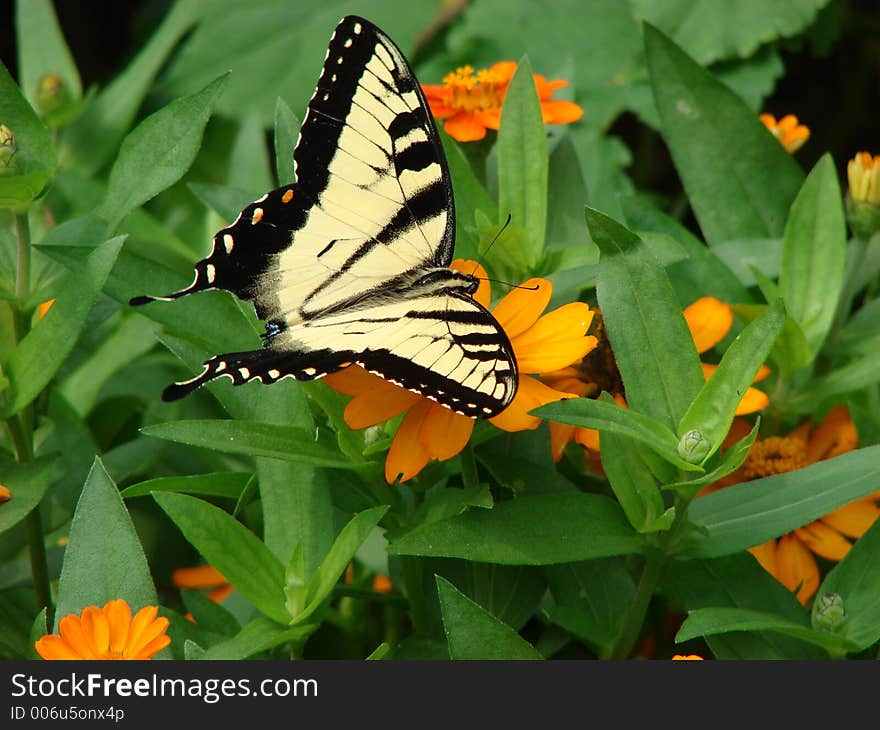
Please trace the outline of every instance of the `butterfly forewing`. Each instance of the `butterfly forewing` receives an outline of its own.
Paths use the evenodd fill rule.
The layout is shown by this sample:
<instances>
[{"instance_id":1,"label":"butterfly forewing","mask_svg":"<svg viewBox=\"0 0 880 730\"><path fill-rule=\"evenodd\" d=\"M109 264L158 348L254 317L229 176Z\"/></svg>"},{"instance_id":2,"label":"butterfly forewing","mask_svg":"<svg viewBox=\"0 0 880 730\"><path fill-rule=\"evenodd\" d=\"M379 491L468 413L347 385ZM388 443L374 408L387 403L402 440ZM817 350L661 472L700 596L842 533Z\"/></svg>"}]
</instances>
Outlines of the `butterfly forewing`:
<instances>
[{"instance_id":1,"label":"butterfly forewing","mask_svg":"<svg viewBox=\"0 0 880 730\"><path fill-rule=\"evenodd\" d=\"M450 264L454 242L454 209L452 191L442 147L420 88L403 54L385 34L363 18L345 17L331 38L321 75L304 120L294 154L295 184L274 190L246 208L234 223L216 234L211 255L197 264L193 285L166 298L174 298L205 289L224 288L254 303L258 316L267 321L267 348L262 351L231 353L211 358L200 376L165 390L166 399L181 397L211 379L226 374L236 385L256 379L268 384L284 377L313 380L353 362L395 383L430 397L453 410L475 417L493 416L509 404L516 389L516 367L509 341L493 316L458 288L427 290L411 285L426 272Z\"/></svg>"}]
</instances>

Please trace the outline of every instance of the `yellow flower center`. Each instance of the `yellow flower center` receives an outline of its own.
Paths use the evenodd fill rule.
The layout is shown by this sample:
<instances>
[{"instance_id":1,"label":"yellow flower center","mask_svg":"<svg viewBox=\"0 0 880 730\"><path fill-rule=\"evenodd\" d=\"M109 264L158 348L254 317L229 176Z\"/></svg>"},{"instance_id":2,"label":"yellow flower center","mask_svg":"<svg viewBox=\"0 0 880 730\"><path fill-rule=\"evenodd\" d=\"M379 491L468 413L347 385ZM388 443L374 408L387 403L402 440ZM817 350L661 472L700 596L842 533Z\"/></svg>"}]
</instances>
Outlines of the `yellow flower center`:
<instances>
[{"instance_id":1,"label":"yellow flower center","mask_svg":"<svg viewBox=\"0 0 880 730\"><path fill-rule=\"evenodd\" d=\"M805 443L802 439L774 436L764 439L757 440L751 448L742 468L745 481L788 472L807 466L809 462Z\"/></svg>"},{"instance_id":2,"label":"yellow flower center","mask_svg":"<svg viewBox=\"0 0 880 730\"><path fill-rule=\"evenodd\" d=\"M467 111L481 111L501 107L508 80L505 75L491 69L483 69L475 73L474 68L467 64L446 75L442 81L449 93L447 105L455 109Z\"/></svg>"}]
</instances>

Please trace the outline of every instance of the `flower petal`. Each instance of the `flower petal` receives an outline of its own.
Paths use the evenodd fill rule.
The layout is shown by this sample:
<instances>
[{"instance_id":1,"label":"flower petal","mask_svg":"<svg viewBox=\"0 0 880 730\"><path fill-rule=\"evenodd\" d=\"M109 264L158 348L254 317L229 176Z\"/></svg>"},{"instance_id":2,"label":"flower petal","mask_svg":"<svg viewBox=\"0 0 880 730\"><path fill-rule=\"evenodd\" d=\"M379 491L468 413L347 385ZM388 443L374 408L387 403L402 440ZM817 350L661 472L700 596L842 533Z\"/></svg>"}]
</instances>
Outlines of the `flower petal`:
<instances>
[{"instance_id":1,"label":"flower petal","mask_svg":"<svg viewBox=\"0 0 880 730\"><path fill-rule=\"evenodd\" d=\"M764 543L749 548L748 552L754 556L765 571L769 573L778 579L776 554L777 550L777 543L774 538Z\"/></svg>"},{"instance_id":2,"label":"flower petal","mask_svg":"<svg viewBox=\"0 0 880 730\"><path fill-rule=\"evenodd\" d=\"M704 297L697 300L684 309L684 316L693 339L698 353L703 353L719 343L729 331L733 323L733 312L730 305L713 297Z\"/></svg>"},{"instance_id":3,"label":"flower petal","mask_svg":"<svg viewBox=\"0 0 880 730\"><path fill-rule=\"evenodd\" d=\"M519 370L525 373L538 373L560 369L579 360L596 346L598 340L593 336L584 336L593 318L593 313L586 304L574 301L544 315L524 333L511 338Z\"/></svg>"},{"instance_id":4,"label":"flower petal","mask_svg":"<svg viewBox=\"0 0 880 730\"><path fill-rule=\"evenodd\" d=\"M454 139L461 142L475 141L483 139L486 135L486 127L477 119L473 113L460 111L446 120L444 124L445 131Z\"/></svg>"},{"instance_id":5,"label":"flower petal","mask_svg":"<svg viewBox=\"0 0 880 730\"><path fill-rule=\"evenodd\" d=\"M124 649L126 645L131 622L131 612L128 604L125 600L119 599L107 601L103 609L103 612L107 619L109 627L109 652L121 653Z\"/></svg>"},{"instance_id":6,"label":"flower petal","mask_svg":"<svg viewBox=\"0 0 880 730\"><path fill-rule=\"evenodd\" d=\"M880 515L880 509L871 498L867 498L854 501L835 510L821 518L822 522L843 534L854 539L861 537Z\"/></svg>"},{"instance_id":7,"label":"flower petal","mask_svg":"<svg viewBox=\"0 0 880 730\"><path fill-rule=\"evenodd\" d=\"M79 653L68 643L59 636L54 634L43 636L35 642L35 649L39 655L45 660L80 660L94 657L89 657L83 656Z\"/></svg>"},{"instance_id":8,"label":"flower petal","mask_svg":"<svg viewBox=\"0 0 880 730\"><path fill-rule=\"evenodd\" d=\"M170 621L164 617L157 617L158 611L158 606L145 606L137 612L132 620L129 635L129 641L124 653L126 658L148 658L141 655L147 645L167 630Z\"/></svg>"},{"instance_id":9,"label":"flower petal","mask_svg":"<svg viewBox=\"0 0 880 730\"><path fill-rule=\"evenodd\" d=\"M529 411L542 405L570 397L578 397L574 394L564 393L549 387L535 378L527 376L520 376L517 392L513 400L504 411L489 420L497 427L503 430L511 432L536 429L541 424L541 419L528 414Z\"/></svg>"},{"instance_id":10,"label":"flower petal","mask_svg":"<svg viewBox=\"0 0 880 730\"><path fill-rule=\"evenodd\" d=\"M145 660L150 659L156 654L171 643L171 638L164 633L151 640L146 646L141 648L132 656L126 656L127 659L140 660ZM168 619L160 619L156 622L163 621L167 622ZM167 628L167 624L162 628L162 632Z\"/></svg>"},{"instance_id":11,"label":"flower petal","mask_svg":"<svg viewBox=\"0 0 880 730\"><path fill-rule=\"evenodd\" d=\"M568 124L577 121L583 117L584 112L581 106L573 102L562 100L550 100L541 102L542 120L544 124Z\"/></svg>"},{"instance_id":12,"label":"flower petal","mask_svg":"<svg viewBox=\"0 0 880 730\"><path fill-rule=\"evenodd\" d=\"M426 399L419 399L407 413L401 422L394 437L386 458L385 469L385 476L388 483L393 483L399 477L400 481L404 482L416 475L428 462L430 457L427 451L423 446L420 437L422 424L427 415L432 403Z\"/></svg>"},{"instance_id":13,"label":"flower petal","mask_svg":"<svg viewBox=\"0 0 880 730\"><path fill-rule=\"evenodd\" d=\"M209 565L196 566L180 568L173 570L171 577L172 582L177 588L192 589L196 589L213 588L228 583L227 579L215 568Z\"/></svg>"},{"instance_id":14,"label":"flower petal","mask_svg":"<svg viewBox=\"0 0 880 730\"><path fill-rule=\"evenodd\" d=\"M552 294L552 283L546 279L534 278L524 283L519 287L510 291L494 308L492 312L511 340L526 331L536 322L548 305Z\"/></svg>"},{"instance_id":15,"label":"flower petal","mask_svg":"<svg viewBox=\"0 0 880 730\"><path fill-rule=\"evenodd\" d=\"M820 521L816 521L795 530L797 537L814 553L824 558L835 561L841 561L849 551L852 545L840 533Z\"/></svg>"},{"instance_id":16,"label":"flower petal","mask_svg":"<svg viewBox=\"0 0 880 730\"><path fill-rule=\"evenodd\" d=\"M357 365L351 365L334 373L329 374L323 378L323 382L338 392L351 396L356 396L363 392L384 384L389 384L383 379L368 372L363 368Z\"/></svg>"},{"instance_id":17,"label":"flower petal","mask_svg":"<svg viewBox=\"0 0 880 730\"><path fill-rule=\"evenodd\" d=\"M555 90L561 88L568 86L569 82L566 80L557 80L549 81L546 77L541 74L532 74L539 99L543 102L549 100Z\"/></svg>"},{"instance_id":18,"label":"flower petal","mask_svg":"<svg viewBox=\"0 0 880 730\"><path fill-rule=\"evenodd\" d=\"M548 422L551 440L551 453L554 461L558 463L561 459L567 444L573 440L576 427L572 425L553 422Z\"/></svg>"},{"instance_id":19,"label":"flower petal","mask_svg":"<svg viewBox=\"0 0 880 730\"><path fill-rule=\"evenodd\" d=\"M749 387L740 401L735 411L735 415L743 415L753 413L761 410L765 408L769 405L769 397L762 391L753 387Z\"/></svg>"},{"instance_id":20,"label":"flower petal","mask_svg":"<svg viewBox=\"0 0 880 730\"><path fill-rule=\"evenodd\" d=\"M778 542L777 549L777 579L791 591L797 590L796 597L804 606L819 587L819 572L817 564L811 552L795 535L790 533L781 537Z\"/></svg>"},{"instance_id":21,"label":"flower petal","mask_svg":"<svg viewBox=\"0 0 880 730\"><path fill-rule=\"evenodd\" d=\"M473 113L476 120L487 128L496 131L500 129L501 108L489 108L491 109L479 110L475 110Z\"/></svg>"},{"instance_id":22,"label":"flower petal","mask_svg":"<svg viewBox=\"0 0 880 730\"><path fill-rule=\"evenodd\" d=\"M475 421L438 404L431 403L420 429L420 439L423 447L431 459L446 460L460 453L467 443L473 431Z\"/></svg>"},{"instance_id":23,"label":"flower petal","mask_svg":"<svg viewBox=\"0 0 880 730\"><path fill-rule=\"evenodd\" d=\"M514 61L500 61L492 65L489 70L494 74L496 74L501 82L509 82L514 75L518 64Z\"/></svg>"},{"instance_id":24,"label":"flower petal","mask_svg":"<svg viewBox=\"0 0 880 730\"><path fill-rule=\"evenodd\" d=\"M59 631L61 639L76 653L83 659L95 659L99 658L95 653L83 630L81 618L73 613L62 618L59 622Z\"/></svg>"},{"instance_id":25,"label":"flower petal","mask_svg":"<svg viewBox=\"0 0 880 730\"><path fill-rule=\"evenodd\" d=\"M96 606L89 606L82 611L81 618L81 622L83 633L94 653L99 657L106 655L109 650L110 632L109 623L106 616L101 609Z\"/></svg>"},{"instance_id":26,"label":"flower petal","mask_svg":"<svg viewBox=\"0 0 880 730\"><path fill-rule=\"evenodd\" d=\"M387 387L376 387L353 398L347 405L344 411L344 419L349 428L356 430L382 423L403 413L420 399L420 395L386 382Z\"/></svg>"},{"instance_id":27,"label":"flower petal","mask_svg":"<svg viewBox=\"0 0 880 730\"><path fill-rule=\"evenodd\" d=\"M3 485L0 485L0 503L8 501L11 499L11 493L9 489Z\"/></svg>"},{"instance_id":28,"label":"flower petal","mask_svg":"<svg viewBox=\"0 0 880 730\"><path fill-rule=\"evenodd\" d=\"M588 449L596 452L600 451L600 435L598 430L584 427L577 427L575 431L575 441Z\"/></svg>"},{"instance_id":29,"label":"flower petal","mask_svg":"<svg viewBox=\"0 0 880 730\"><path fill-rule=\"evenodd\" d=\"M829 459L852 450L858 446L858 435L854 424L845 406L839 405L831 409L821 423L810 435L807 447L807 455L808 463L812 464L819 460Z\"/></svg>"}]
</instances>

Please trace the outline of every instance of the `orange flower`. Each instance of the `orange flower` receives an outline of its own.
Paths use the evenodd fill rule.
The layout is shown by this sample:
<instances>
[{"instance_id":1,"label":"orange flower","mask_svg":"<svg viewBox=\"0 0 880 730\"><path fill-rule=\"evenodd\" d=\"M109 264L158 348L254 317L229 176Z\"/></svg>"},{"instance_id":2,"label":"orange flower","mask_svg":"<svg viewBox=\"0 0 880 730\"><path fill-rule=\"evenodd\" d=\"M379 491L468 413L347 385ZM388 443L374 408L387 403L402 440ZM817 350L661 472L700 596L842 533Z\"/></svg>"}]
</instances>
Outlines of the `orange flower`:
<instances>
[{"instance_id":1,"label":"orange flower","mask_svg":"<svg viewBox=\"0 0 880 730\"><path fill-rule=\"evenodd\" d=\"M132 618L128 603L122 599L107 601L103 608L92 606L84 608L80 615L70 614L59 620L59 635L51 634L45 635L35 642L36 651L45 660L102 660L106 659L141 660L148 659L170 644L171 640L165 633L169 624L168 618L157 617L158 606L145 606Z\"/></svg>"},{"instance_id":2,"label":"orange flower","mask_svg":"<svg viewBox=\"0 0 880 730\"><path fill-rule=\"evenodd\" d=\"M565 305L542 316L550 300L553 285L547 280L534 278L508 293L492 311L510 339L519 370L519 381L516 396L506 409L490 420L497 427L507 431L536 429L542 420L527 413L531 410L547 403L576 395L555 390L529 375L556 370L580 359L595 346L595 337L584 336L592 316L588 305L578 302ZM356 365L325 377L324 382L337 391L353 397L344 411L345 422L353 430L375 425L404 414L386 458L385 475L388 482L406 481L416 475L430 460L447 460L461 452L471 436L474 420L371 374ZM490 302L490 290L485 271L476 262L457 259L450 265L461 272L472 272L482 280L473 298L487 308Z\"/></svg>"},{"instance_id":3,"label":"orange flower","mask_svg":"<svg viewBox=\"0 0 880 730\"><path fill-rule=\"evenodd\" d=\"M695 654L689 655L673 655L671 660L703 660L703 657Z\"/></svg>"},{"instance_id":4,"label":"orange flower","mask_svg":"<svg viewBox=\"0 0 880 730\"><path fill-rule=\"evenodd\" d=\"M56 299L52 298L41 303L38 307L38 318L41 319L44 317L54 303Z\"/></svg>"},{"instance_id":5,"label":"orange flower","mask_svg":"<svg viewBox=\"0 0 880 730\"><path fill-rule=\"evenodd\" d=\"M841 507L815 521L777 539L772 539L749 550L766 570L791 591L796 591L798 600L805 605L820 585L819 569L814 554L828 560L839 561L846 555L852 544L847 538L858 539L880 515L879 491ZM704 491L712 491L729 485L799 469L822 460L833 458L856 448L858 444L857 432L845 406L833 407L819 426L807 421L785 437L775 436L758 440L753 444L743 465L735 472ZM743 419L735 419L726 443L732 443L745 435L751 428Z\"/></svg>"},{"instance_id":6,"label":"orange flower","mask_svg":"<svg viewBox=\"0 0 880 730\"><path fill-rule=\"evenodd\" d=\"M553 388L576 393L581 397L596 397L603 390L611 393L619 405L626 407L622 384L600 317L596 316L599 345L576 366L545 374L542 379ZM703 297L685 308L683 313L698 353L702 354L718 344L728 333L733 323L733 311L729 305L713 297ZM567 444L573 440L594 451L600 451L599 436L597 430L563 424L550 423L551 447L554 460L559 462ZM760 411L770 403L767 395L758 389L749 387L735 410L736 416ZM701 363L704 375L707 379L717 370L717 365ZM759 382L770 374L769 368L762 366L753 382Z\"/></svg>"},{"instance_id":7,"label":"orange flower","mask_svg":"<svg viewBox=\"0 0 880 730\"><path fill-rule=\"evenodd\" d=\"M790 114L781 118L778 122L772 114L765 113L760 115L760 119L771 133L775 136L789 153L794 153L807 141L810 135L810 131L805 125L799 124L796 116Z\"/></svg>"},{"instance_id":8,"label":"orange flower","mask_svg":"<svg viewBox=\"0 0 880 730\"><path fill-rule=\"evenodd\" d=\"M0 484L0 503L2 503L11 500L11 494L10 490L6 487Z\"/></svg>"},{"instance_id":9,"label":"orange flower","mask_svg":"<svg viewBox=\"0 0 880 730\"><path fill-rule=\"evenodd\" d=\"M441 85L421 85L433 115L438 119L445 120L444 129L452 138L463 142L484 139L487 129L498 130L500 125L501 110L508 87L517 67L516 62L504 61L476 72L468 64L446 75ZM582 118L583 111L580 106L572 102L550 99L555 90L567 86L568 82L564 80L549 81L541 74L534 74L534 80L541 107L543 122L547 124L567 124Z\"/></svg>"},{"instance_id":10,"label":"orange flower","mask_svg":"<svg viewBox=\"0 0 880 730\"><path fill-rule=\"evenodd\" d=\"M870 203L875 206L880 206L880 156L873 156L867 152L859 152L848 162L847 169L849 188L849 194L853 201Z\"/></svg>"},{"instance_id":11,"label":"orange flower","mask_svg":"<svg viewBox=\"0 0 880 730\"><path fill-rule=\"evenodd\" d=\"M173 571L171 578L174 585L179 588L194 590L210 589L207 595L209 599L219 604L233 592L234 588L221 573L208 564L200 566L179 568Z\"/></svg>"},{"instance_id":12,"label":"orange flower","mask_svg":"<svg viewBox=\"0 0 880 730\"><path fill-rule=\"evenodd\" d=\"M372 585L372 589L374 592L387 594L393 590L393 585L391 579L380 573L376 573L373 578Z\"/></svg>"}]
</instances>

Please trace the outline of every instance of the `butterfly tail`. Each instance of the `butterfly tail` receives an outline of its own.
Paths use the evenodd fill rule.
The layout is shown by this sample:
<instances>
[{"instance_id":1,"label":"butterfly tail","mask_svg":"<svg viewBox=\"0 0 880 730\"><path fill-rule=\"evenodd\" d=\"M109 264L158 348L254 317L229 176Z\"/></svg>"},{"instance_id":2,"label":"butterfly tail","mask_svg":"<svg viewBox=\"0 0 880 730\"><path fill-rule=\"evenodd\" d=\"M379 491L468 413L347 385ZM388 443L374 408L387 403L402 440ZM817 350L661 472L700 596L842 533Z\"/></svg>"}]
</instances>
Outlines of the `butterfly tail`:
<instances>
[{"instance_id":1,"label":"butterfly tail","mask_svg":"<svg viewBox=\"0 0 880 730\"><path fill-rule=\"evenodd\" d=\"M269 384L288 377L303 381L319 379L330 373L337 371L351 362L353 354L327 351L285 351L266 349L257 351L250 351L222 354L205 361L203 373L189 380L172 384L163 391L162 398L166 402L181 399L211 380L225 376L231 379L236 386L255 380Z\"/></svg>"}]
</instances>

